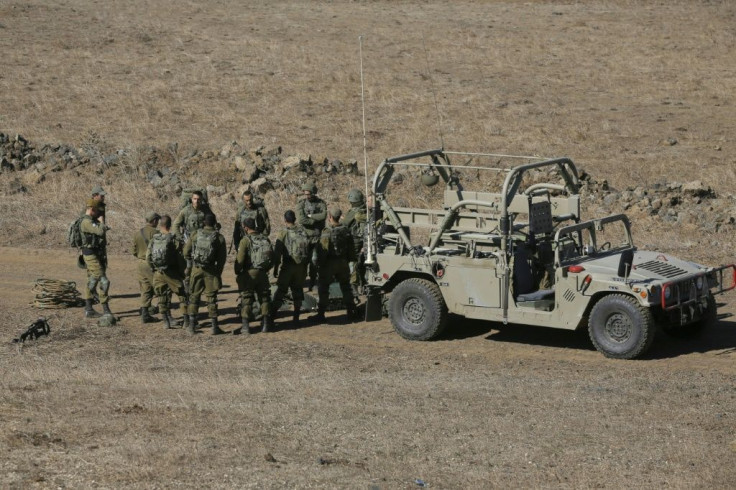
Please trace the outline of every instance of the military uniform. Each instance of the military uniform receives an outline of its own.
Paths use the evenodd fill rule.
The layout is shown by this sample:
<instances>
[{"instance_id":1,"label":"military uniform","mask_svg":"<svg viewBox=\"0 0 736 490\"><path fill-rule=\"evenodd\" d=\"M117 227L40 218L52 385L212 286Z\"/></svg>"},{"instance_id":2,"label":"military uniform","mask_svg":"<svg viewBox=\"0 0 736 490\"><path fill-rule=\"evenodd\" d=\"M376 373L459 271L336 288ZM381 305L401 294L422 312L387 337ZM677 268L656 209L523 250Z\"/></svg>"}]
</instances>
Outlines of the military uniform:
<instances>
[{"instance_id":1,"label":"military uniform","mask_svg":"<svg viewBox=\"0 0 736 490\"><path fill-rule=\"evenodd\" d=\"M329 287L334 278L339 284L349 317L354 317L356 312L353 295L350 285L350 277L349 262L356 260L350 231L342 224L329 225L322 231L320 239L315 250L319 266L319 290L318 313L316 318L320 319L324 316L329 300Z\"/></svg>"},{"instance_id":2,"label":"military uniform","mask_svg":"<svg viewBox=\"0 0 736 490\"><path fill-rule=\"evenodd\" d=\"M325 201L318 197L313 192L311 198L303 198L298 202L295 210L297 223L303 227L310 239L311 247L312 252L319 241L321 233L325 226L325 222L327 217L327 206ZM313 264L309 263L309 272L310 282L314 283L318 272ZM306 184L303 189L307 190L310 184ZM311 187L316 193L316 186L311 185Z\"/></svg>"},{"instance_id":3,"label":"military uniform","mask_svg":"<svg viewBox=\"0 0 736 490\"><path fill-rule=\"evenodd\" d=\"M274 273L277 277L277 288L273 300L273 311L276 312L282 305L287 289L290 289L294 306L294 322L298 323L300 310L304 297L303 287L305 283L308 266L311 257L307 249L306 257L300 258L289 244L296 243L298 239L295 235L299 234L308 240L307 234L302 226L295 224L280 231L277 237L274 248Z\"/></svg>"},{"instance_id":4,"label":"military uniform","mask_svg":"<svg viewBox=\"0 0 736 490\"><path fill-rule=\"evenodd\" d=\"M152 240L148 247L146 257L147 264L153 271L152 284L159 303L159 310L164 319L165 328L171 328L171 322L170 309L172 294L176 292L179 301L185 329L189 326L187 296L183 281L184 277L185 261L183 257L180 243L174 237L172 233L160 234L155 239L167 239L167 251L165 257L165 265L157 266L153 261L152 253L154 244Z\"/></svg>"},{"instance_id":5,"label":"military uniform","mask_svg":"<svg viewBox=\"0 0 736 490\"><path fill-rule=\"evenodd\" d=\"M246 219L250 218L254 220L256 227L255 231L269 237L271 230L270 219L267 210L261 201L252 201L253 207L247 208L243 202L239 203L235 219L233 234L233 243L236 249L238 248L243 235L243 223Z\"/></svg>"},{"instance_id":6,"label":"military uniform","mask_svg":"<svg viewBox=\"0 0 736 490\"><path fill-rule=\"evenodd\" d=\"M172 225L172 229L176 238L180 243L185 244L193 234L204 226L204 218L206 214L211 214L209 207L204 203L200 203L199 209L195 209L190 202L178 214ZM185 287L189 287L191 275L191 266L185 270Z\"/></svg>"},{"instance_id":7,"label":"military uniform","mask_svg":"<svg viewBox=\"0 0 736 490\"><path fill-rule=\"evenodd\" d=\"M151 320L149 312L154 294L153 279L153 272L150 266L146 260L146 255L151 238L158 232L155 227L149 223L133 234L132 241L132 253L138 259L137 268L137 273L141 294L141 315L144 322Z\"/></svg>"},{"instance_id":8,"label":"military uniform","mask_svg":"<svg viewBox=\"0 0 736 490\"><path fill-rule=\"evenodd\" d=\"M88 302L88 306L94 297L98 284L99 286L99 299L105 313L110 313L108 304L109 298L108 294L110 283L106 275L107 258L106 253L106 232L108 227L102 224L89 215L85 215L80 224L80 229L83 241L82 253L86 267L87 277L87 282L85 285L84 297Z\"/></svg>"},{"instance_id":9,"label":"military uniform","mask_svg":"<svg viewBox=\"0 0 736 490\"><path fill-rule=\"evenodd\" d=\"M248 234L241 239L234 265L235 274L241 299L241 309L242 324L240 333L248 334L249 325L248 320L252 313L252 307L256 296L260 304L262 319L262 331L267 332L271 326L271 298L268 272L272 265L272 258L270 240L265 236L254 232ZM262 246L269 250L268 257L255 257L255 248ZM267 244L258 244L264 240Z\"/></svg>"},{"instance_id":10,"label":"military uniform","mask_svg":"<svg viewBox=\"0 0 736 490\"><path fill-rule=\"evenodd\" d=\"M225 238L212 227L206 226L194 232L184 247L184 256L188 263L192 264L189 282L189 298L188 311L190 318L190 332L196 328L197 324L196 318L198 311L200 298L204 293L208 308L208 316L213 322L213 333L221 333L217 324L218 311L217 306L217 294L222 285L221 277L225 264L227 253ZM199 263L193 259L196 252L196 242L199 234L211 235L216 234L213 245L213 257L210 263L205 264Z\"/></svg>"},{"instance_id":11,"label":"military uniform","mask_svg":"<svg viewBox=\"0 0 736 490\"><path fill-rule=\"evenodd\" d=\"M361 201L354 203L350 210L349 209L342 221L343 225L350 230L356 259L349 263L350 271L350 281L354 296L365 285L364 272L364 265L361 259L364 242L365 225L367 221L367 211L365 201ZM363 193L360 193L361 198Z\"/></svg>"}]
</instances>

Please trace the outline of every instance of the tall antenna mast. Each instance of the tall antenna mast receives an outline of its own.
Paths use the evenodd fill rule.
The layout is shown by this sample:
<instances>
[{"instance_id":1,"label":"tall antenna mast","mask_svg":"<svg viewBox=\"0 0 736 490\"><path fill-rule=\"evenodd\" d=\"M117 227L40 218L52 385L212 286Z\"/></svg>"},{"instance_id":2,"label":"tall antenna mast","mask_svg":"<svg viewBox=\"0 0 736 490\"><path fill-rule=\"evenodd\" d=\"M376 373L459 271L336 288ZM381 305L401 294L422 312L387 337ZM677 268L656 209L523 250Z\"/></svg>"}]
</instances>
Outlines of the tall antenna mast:
<instances>
[{"instance_id":1,"label":"tall antenna mast","mask_svg":"<svg viewBox=\"0 0 736 490\"><path fill-rule=\"evenodd\" d=\"M363 69L363 60L362 49L363 35L359 35L359 40L360 68L361 90L362 112L363 149L364 157L365 194L366 198L369 194L368 183L367 154L366 129L365 110L364 82Z\"/></svg>"},{"instance_id":2,"label":"tall antenna mast","mask_svg":"<svg viewBox=\"0 0 736 490\"><path fill-rule=\"evenodd\" d=\"M441 114L439 110L437 97L433 79L430 69L428 53L424 36L422 35L422 40L425 56L425 60L428 78L429 78L432 90L436 112L437 113L438 131L440 139L441 144L441 148L444 149L444 142L442 128L442 119Z\"/></svg>"}]
</instances>

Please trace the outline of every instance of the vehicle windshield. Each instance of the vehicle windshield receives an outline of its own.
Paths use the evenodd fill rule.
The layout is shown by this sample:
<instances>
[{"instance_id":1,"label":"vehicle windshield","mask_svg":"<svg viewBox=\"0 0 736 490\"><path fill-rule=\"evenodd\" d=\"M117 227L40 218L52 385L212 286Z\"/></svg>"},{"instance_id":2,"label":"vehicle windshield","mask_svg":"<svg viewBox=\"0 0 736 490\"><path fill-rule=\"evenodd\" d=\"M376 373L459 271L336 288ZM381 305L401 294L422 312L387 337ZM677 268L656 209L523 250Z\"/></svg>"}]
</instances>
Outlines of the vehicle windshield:
<instances>
[{"instance_id":1,"label":"vehicle windshield","mask_svg":"<svg viewBox=\"0 0 736 490\"><path fill-rule=\"evenodd\" d=\"M618 253L634 247L628 219L625 215L614 215L605 218L592 220L561 228L557 232L555 236L556 253L558 257L557 262L562 265L568 263L612 253Z\"/></svg>"}]
</instances>

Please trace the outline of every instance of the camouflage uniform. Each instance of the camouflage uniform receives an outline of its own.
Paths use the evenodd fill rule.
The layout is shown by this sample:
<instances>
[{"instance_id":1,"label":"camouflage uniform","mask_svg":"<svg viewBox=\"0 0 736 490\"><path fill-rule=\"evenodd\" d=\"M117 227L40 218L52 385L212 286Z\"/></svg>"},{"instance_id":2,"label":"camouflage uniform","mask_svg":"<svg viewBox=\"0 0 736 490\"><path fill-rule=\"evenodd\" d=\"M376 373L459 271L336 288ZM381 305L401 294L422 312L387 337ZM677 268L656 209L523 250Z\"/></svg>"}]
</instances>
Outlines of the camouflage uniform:
<instances>
[{"instance_id":1,"label":"camouflage uniform","mask_svg":"<svg viewBox=\"0 0 736 490\"><path fill-rule=\"evenodd\" d=\"M178 297L185 328L189 325L187 305L187 296L183 281L184 277L185 261L183 257L180 243L175 239L172 233L165 234L170 236L169 249L166 255L166 265L162 267L156 267L153 263L151 253L153 245L153 240L149 245L147 250L146 259L148 265L153 271L152 283L159 303L159 310L163 317L166 327L170 329L170 309L172 294L176 293Z\"/></svg>"},{"instance_id":2,"label":"camouflage uniform","mask_svg":"<svg viewBox=\"0 0 736 490\"><path fill-rule=\"evenodd\" d=\"M294 259L293 254L289 249L287 245L289 235L298 233L307 236L304 228L299 225L295 224L280 231L277 237L274 248L274 275L277 276L277 287L272 304L274 312L278 311L283 302L287 289L290 289L294 306L294 322L298 322L301 305L304 299L304 295L303 288L305 283L310 256L311 255L307 255L306 259L298 262Z\"/></svg>"},{"instance_id":3,"label":"camouflage uniform","mask_svg":"<svg viewBox=\"0 0 736 490\"><path fill-rule=\"evenodd\" d=\"M144 321L150 309L154 292L152 281L153 281L153 272L146 259L146 255L151 237L157 233L156 228L149 223L138 231L133 234L132 245L132 253L138 260L137 269L137 273L141 294L141 314ZM143 312L144 308L146 313Z\"/></svg>"},{"instance_id":4,"label":"camouflage uniform","mask_svg":"<svg viewBox=\"0 0 736 490\"><path fill-rule=\"evenodd\" d=\"M192 263L192 259L197 236L201 233L206 234L216 233L218 235L214 243L214 257L211 264L203 264L193 263L189 281L189 298L188 311L190 318L190 331L197 327L196 317L199 307L199 300L204 292L208 307L208 317L213 320L213 333L220 333L217 323L218 312L217 307L217 294L222 285L221 277L225 264L227 253L225 238L212 227L205 227L194 232L185 245L183 253L187 263Z\"/></svg>"},{"instance_id":5,"label":"camouflage uniform","mask_svg":"<svg viewBox=\"0 0 736 490\"><path fill-rule=\"evenodd\" d=\"M271 266L270 262L257 268L254 267L253 250L255 240L265 240L269 242L269 238L254 231L241 239L234 265L234 269L241 299L241 313L242 321L241 332L247 334L249 326L248 321L252 313L252 306L256 296L260 304L262 319L262 331L267 332L271 326L271 302L270 285L268 275Z\"/></svg>"},{"instance_id":6,"label":"camouflage uniform","mask_svg":"<svg viewBox=\"0 0 736 490\"><path fill-rule=\"evenodd\" d=\"M185 244L197 230L202 229L205 215L211 213L209 207L202 202L197 210L189 203L178 214L172 225L172 229L176 238L181 244ZM189 287L192 269L190 265L185 271L185 287Z\"/></svg>"},{"instance_id":7,"label":"camouflage uniform","mask_svg":"<svg viewBox=\"0 0 736 490\"><path fill-rule=\"evenodd\" d=\"M360 202L354 203L343 219L342 224L349 229L351 233L356 260L349 263L350 271L350 281L354 296L365 286L364 271L364 265L362 259L362 252L364 244L364 239L365 225L367 221L367 211L365 201L361 200ZM363 193L360 193L361 198Z\"/></svg>"},{"instance_id":8,"label":"camouflage uniform","mask_svg":"<svg viewBox=\"0 0 736 490\"><path fill-rule=\"evenodd\" d=\"M297 204L295 211L297 220L297 224L301 225L305 230L310 239L311 245L312 251L319 241L321 233L325 226L325 222L327 217L327 206L325 201L318 197L313 193L310 198L302 198ZM310 282L313 284L317 276L317 271L313 264L309 263L309 272ZM316 191L316 186L310 187ZM305 189L309 184L304 186Z\"/></svg>"},{"instance_id":9,"label":"camouflage uniform","mask_svg":"<svg viewBox=\"0 0 736 490\"><path fill-rule=\"evenodd\" d=\"M253 200L252 207L247 208L243 202L239 203L235 219L233 234L233 244L237 250L243 235L243 223L245 219L249 218L253 219L256 225L256 231L268 237L271 231L270 219L267 211L261 200Z\"/></svg>"},{"instance_id":10,"label":"camouflage uniform","mask_svg":"<svg viewBox=\"0 0 736 490\"><path fill-rule=\"evenodd\" d=\"M356 309L350 283L349 261L355 261L355 254L350 231L342 224L329 225L322 231L320 239L315 250L319 266L319 297L317 318L321 318L326 310L329 300L329 287L334 278L339 283L348 314L351 318L355 316Z\"/></svg>"},{"instance_id":11,"label":"camouflage uniform","mask_svg":"<svg viewBox=\"0 0 736 490\"><path fill-rule=\"evenodd\" d=\"M83 242L82 252L86 266L87 278L87 282L85 285L84 298L87 300L92 300L98 285L100 286L99 291L99 300L107 314L109 311L108 303L109 299L108 295L110 283L106 275L107 258L106 253L106 236L107 226L100 223L90 216L86 214L80 224L80 229L82 234Z\"/></svg>"}]
</instances>

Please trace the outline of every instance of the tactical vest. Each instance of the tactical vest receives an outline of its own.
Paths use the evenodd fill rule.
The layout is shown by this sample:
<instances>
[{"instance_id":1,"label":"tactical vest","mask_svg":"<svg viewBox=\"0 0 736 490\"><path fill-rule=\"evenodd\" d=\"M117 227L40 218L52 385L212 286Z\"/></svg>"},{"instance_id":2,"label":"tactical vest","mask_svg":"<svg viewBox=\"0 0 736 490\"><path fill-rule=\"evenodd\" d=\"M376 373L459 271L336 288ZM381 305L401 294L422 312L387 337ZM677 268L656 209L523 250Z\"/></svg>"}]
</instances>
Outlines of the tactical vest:
<instances>
[{"instance_id":1,"label":"tactical vest","mask_svg":"<svg viewBox=\"0 0 736 490\"><path fill-rule=\"evenodd\" d=\"M86 233L81 230L82 221L80 220L79 226L80 228L80 233L82 237L82 248L93 250L101 250L104 246L104 237L102 236L90 233ZM89 215L86 215L81 218L84 220L94 221Z\"/></svg>"}]
</instances>

